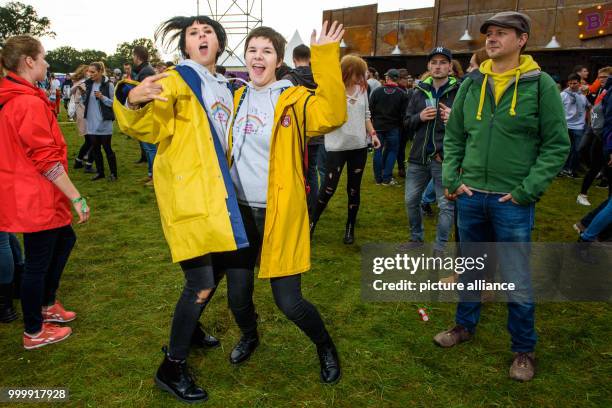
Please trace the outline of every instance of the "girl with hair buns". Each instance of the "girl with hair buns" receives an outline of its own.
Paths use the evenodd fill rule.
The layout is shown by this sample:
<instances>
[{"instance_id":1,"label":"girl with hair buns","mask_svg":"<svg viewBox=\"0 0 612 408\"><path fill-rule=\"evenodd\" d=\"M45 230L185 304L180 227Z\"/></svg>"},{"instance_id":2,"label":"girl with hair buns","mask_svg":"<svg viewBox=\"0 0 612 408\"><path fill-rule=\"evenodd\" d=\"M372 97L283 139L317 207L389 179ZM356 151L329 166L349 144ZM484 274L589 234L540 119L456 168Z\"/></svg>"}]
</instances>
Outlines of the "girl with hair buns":
<instances>
[{"instance_id":1,"label":"girl with hair buns","mask_svg":"<svg viewBox=\"0 0 612 408\"><path fill-rule=\"evenodd\" d=\"M79 217L78 223L86 222L89 217L89 208L68 176L67 151L65 142L54 113L54 107L47 98L45 92L36 86L37 81L45 80L48 65L45 59L45 51L38 39L28 36L13 36L6 41L0 55L0 66L4 75L0 82L0 208L0 231L23 233L26 260L21 283L21 301L24 319L23 346L28 350L65 340L72 332L69 327L61 327L52 323L65 323L76 319L76 314L63 308L56 298L61 276L76 240L72 226L71 202Z\"/></svg>"},{"instance_id":2,"label":"girl with hair buns","mask_svg":"<svg viewBox=\"0 0 612 408\"><path fill-rule=\"evenodd\" d=\"M159 387L185 402L203 401L208 398L206 391L199 387L189 372L186 362L191 346L214 347L220 344L216 338L205 333L198 321L224 273L223 252L247 247L248 243L230 175L227 156L230 118L233 112L233 99L225 78L216 72L216 61L226 47L226 32L219 23L205 16L173 17L162 24L154 36L164 44L177 42L184 61L163 73L148 77L140 83L127 80L118 84L114 106L119 126L123 132L143 142L159 144L157 155L154 162L154 185L164 233L172 255L173 262L179 262L185 278L184 287L175 309L171 327L169 348L164 347L164 359L155 376L155 382Z\"/></svg>"}]
</instances>

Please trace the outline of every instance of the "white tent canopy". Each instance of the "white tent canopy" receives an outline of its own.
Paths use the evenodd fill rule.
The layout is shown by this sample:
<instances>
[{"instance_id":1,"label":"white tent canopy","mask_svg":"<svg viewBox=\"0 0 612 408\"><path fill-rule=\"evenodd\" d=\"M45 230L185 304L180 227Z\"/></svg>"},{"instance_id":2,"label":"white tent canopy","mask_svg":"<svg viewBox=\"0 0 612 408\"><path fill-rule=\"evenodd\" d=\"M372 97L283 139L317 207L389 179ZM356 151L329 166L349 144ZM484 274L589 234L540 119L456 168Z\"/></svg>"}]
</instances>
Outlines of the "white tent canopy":
<instances>
[{"instance_id":1,"label":"white tent canopy","mask_svg":"<svg viewBox=\"0 0 612 408\"><path fill-rule=\"evenodd\" d=\"M285 50L284 62L290 67L294 69L293 59L292 57L294 48L301 44L304 44L297 30L296 30L293 35L291 39L287 44Z\"/></svg>"}]
</instances>

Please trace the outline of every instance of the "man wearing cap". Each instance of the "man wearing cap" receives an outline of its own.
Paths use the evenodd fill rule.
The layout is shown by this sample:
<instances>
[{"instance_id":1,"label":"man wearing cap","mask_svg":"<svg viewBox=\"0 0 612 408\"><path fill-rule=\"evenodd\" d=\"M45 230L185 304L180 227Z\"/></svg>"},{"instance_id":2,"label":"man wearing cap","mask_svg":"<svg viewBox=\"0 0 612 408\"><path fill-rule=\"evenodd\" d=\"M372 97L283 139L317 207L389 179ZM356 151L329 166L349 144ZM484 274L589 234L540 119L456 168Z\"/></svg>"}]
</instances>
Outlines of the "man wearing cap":
<instances>
[{"instance_id":1,"label":"man wearing cap","mask_svg":"<svg viewBox=\"0 0 612 408\"><path fill-rule=\"evenodd\" d=\"M446 128L444 143L443 184L450 199L456 199L459 232L462 256L484 257L483 250L473 243L498 242L495 246L502 281L515 284L517 291L508 293L508 326L514 358L509 373L511 378L522 381L531 381L535 372L535 347L537 338L534 325L535 306L531 289L530 254L531 229L534 223L535 202L541 197L564 164L570 146L562 103L554 80L541 70L531 56L520 54L526 45L530 30L529 16L515 12L502 12L485 21L480 32L486 35L486 51L490 59L482 63L479 69L466 78L458 92ZM480 316L480 291L461 291L455 319L456 326L435 336L434 341L442 347L452 347L473 337ZM460 282L472 282L478 278L475 268L460 274Z\"/></svg>"},{"instance_id":2,"label":"man wearing cap","mask_svg":"<svg viewBox=\"0 0 612 408\"><path fill-rule=\"evenodd\" d=\"M370 96L369 103L373 124L382 145L382 149L377 149L374 154L373 164L376 183L387 186L399 184L392 177L392 172L394 168L399 147L401 129L403 116L407 105L407 95L398 85L398 81L400 77L398 69L390 69L385 75L385 81L384 85L374 90Z\"/></svg>"},{"instance_id":3,"label":"man wearing cap","mask_svg":"<svg viewBox=\"0 0 612 408\"><path fill-rule=\"evenodd\" d=\"M435 47L428 56L428 70L431 76L416 86L407 108L404 124L413 140L408 159L409 165L407 171L405 194L406 211L409 221L411 240L399 248L411 249L409 248L422 245L424 238L424 229L420 204L422 195L430 180L433 179L439 211L436 240L434 251L436 255L443 255L453 222L454 212L453 205L445 198L442 183L443 142L445 131L445 125L458 89L457 80L452 76L451 51L443 47Z\"/></svg>"}]
</instances>

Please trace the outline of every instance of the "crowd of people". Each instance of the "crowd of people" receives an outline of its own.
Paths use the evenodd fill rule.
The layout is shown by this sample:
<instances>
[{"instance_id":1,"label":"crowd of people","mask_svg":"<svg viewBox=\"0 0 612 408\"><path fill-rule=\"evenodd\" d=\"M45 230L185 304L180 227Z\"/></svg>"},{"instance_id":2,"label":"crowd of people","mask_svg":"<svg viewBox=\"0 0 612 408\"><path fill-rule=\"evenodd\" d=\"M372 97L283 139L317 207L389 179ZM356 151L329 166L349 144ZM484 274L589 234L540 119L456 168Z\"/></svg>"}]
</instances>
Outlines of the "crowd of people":
<instances>
[{"instance_id":1,"label":"crowd of people","mask_svg":"<svg viewBox=\"0 0 612 408\"><path fill-rule=\"evenodd\" d=\"M216 62L228 43L224 28L216 21L203 16L169 18L154 34L164 44L177 40L182 59L176 66L166 63L153 64L145 47L134 47L132 61L109 73L101 61L78 67L62 84L51 76L48 94L38 83L46 80L45 52L39 41L29 36L11 37L4 45L0 59L4 74L0 85L0 169L1 200L0 211L0 320L7 323L17 317L11 301L17 267L24 324L23 345L27 350L62 341L72 333L69 327L56 325L74 320L77 313L65 309L55 295L76 236L72 229L71 202L80 223L89 220L89 207L68 176L68 152L56 118L61 99L83 139L73 167L95 175L92 180L105 179L103 148L110 170L109 181L117 180L117 158L111 146L114 120L125 134L139 140L142 155L138 162L148 163L147 184L154 187L164 234L174 262L179 264L186 279L172 318L169 343L154 379L158 387L187 403L209 398L188 370L187 360L191 347L216 347L220 341L205 331L199 320L222 278L226 276L229 307L242 336L229 355L230 364L244 363L260 345L257 318L253 298L255 270L259 266L259 278L269 280L276 306L316 345L322 383L337 384L342 374L338 351L318 311L301 293L301 275L310 269L310 247L317 224L336 191L345 165L348 202L343 243L353 245L368 151L373 150L373 182L381 188L399 186L403 177L409 240L398 247L401 252L424 246L424 216L433 214L432 203L439 207L433 256L443 256L452 233L462 245L477 242L530 243L536 203L556 177L575 177L588 167L577 203L589 206L587 191L597 178L609 188L612 159L612 67L601 68L594 84L588 84L589 70L578 66L563 89L524 51L532 27L528 16L515 12L501 12L481 24L487 47L475 52L465 73L448 48L437 46L429 54L418 80L405 69L388 69L381 83L377 71L356 55L339 56L343 27L334 22L293 51L294 69L282 65L287 41L271 27L258 27L249 33L243 49L250 81L239 87L220 72ZM508 326L514 358L508 375L515 380L528 381L535 375L535 305L532 300L508 299ZM459 299L454 326L433 338L440 347L452 347L474 337L482 306L479 296ZM609 198L574 226L585 243L611 238L612 206ZM497 252L502 277L508 281L529 281L529 258L505 248ZM24 233L23 257L15 233Z\"/></svg>"}]
</instances>

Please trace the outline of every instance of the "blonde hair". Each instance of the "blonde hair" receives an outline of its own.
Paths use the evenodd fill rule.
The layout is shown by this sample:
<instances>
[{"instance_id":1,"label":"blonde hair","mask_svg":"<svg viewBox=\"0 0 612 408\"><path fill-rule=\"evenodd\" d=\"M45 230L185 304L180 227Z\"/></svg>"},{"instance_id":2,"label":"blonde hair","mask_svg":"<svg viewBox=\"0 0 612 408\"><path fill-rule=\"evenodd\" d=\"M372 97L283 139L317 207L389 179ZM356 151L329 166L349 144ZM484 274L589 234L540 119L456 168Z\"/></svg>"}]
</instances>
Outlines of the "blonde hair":
<instances>
[{"instance_id":1,"label":"blonde hair","mask_svg":"<svg viewBox=\"0 0 612 408\"><path fill-rule=\"evenodd\" d=\"M106 71L104 63L100 61L96 62L93 62L88 65L91 66L95 67L97 71L102 73L102 75L106 75Z\"/></svg>"},{"instance_id":2,"label":"blonde hair","mask_svg":"<svg viewBox=\"0 0 612 408\"><path fill-rule=\"evenodd\" d=\"M366 73L368 70L367 63L360 57L356 55L351 54L344 56L341 60L341 64L342 78L345 86L353 85L354 79L356 77L361 79L354 85L358 85L361 89L363 91L367 89L367 83L365 77Z\"/></svg>"},{"instance_id":3,"label":"blonde hair","mask_svg":"<svg viewBox=\"0 0 612 408\"><path fill-rule=\"evenodd\" d=\"M7 73L7 71L16 72L18 71L20 63L23 57L29 57L36 59L42 52L42 45L40 41L31 36L25 35L20 35L8 38L0 52L0 77L4 77Z\"/></svg>"},{"instance_id":4,"label":"blonde hair","mask_svg":"<svg viewBox=\"0 0 612 408\"><path fill-rule=\"evenodd\" d=\"M89 66L84 64L77 67L74 74L71 77L73 81L79 81L85 77L87 70Z\"/></svg>"}]
</instances>

